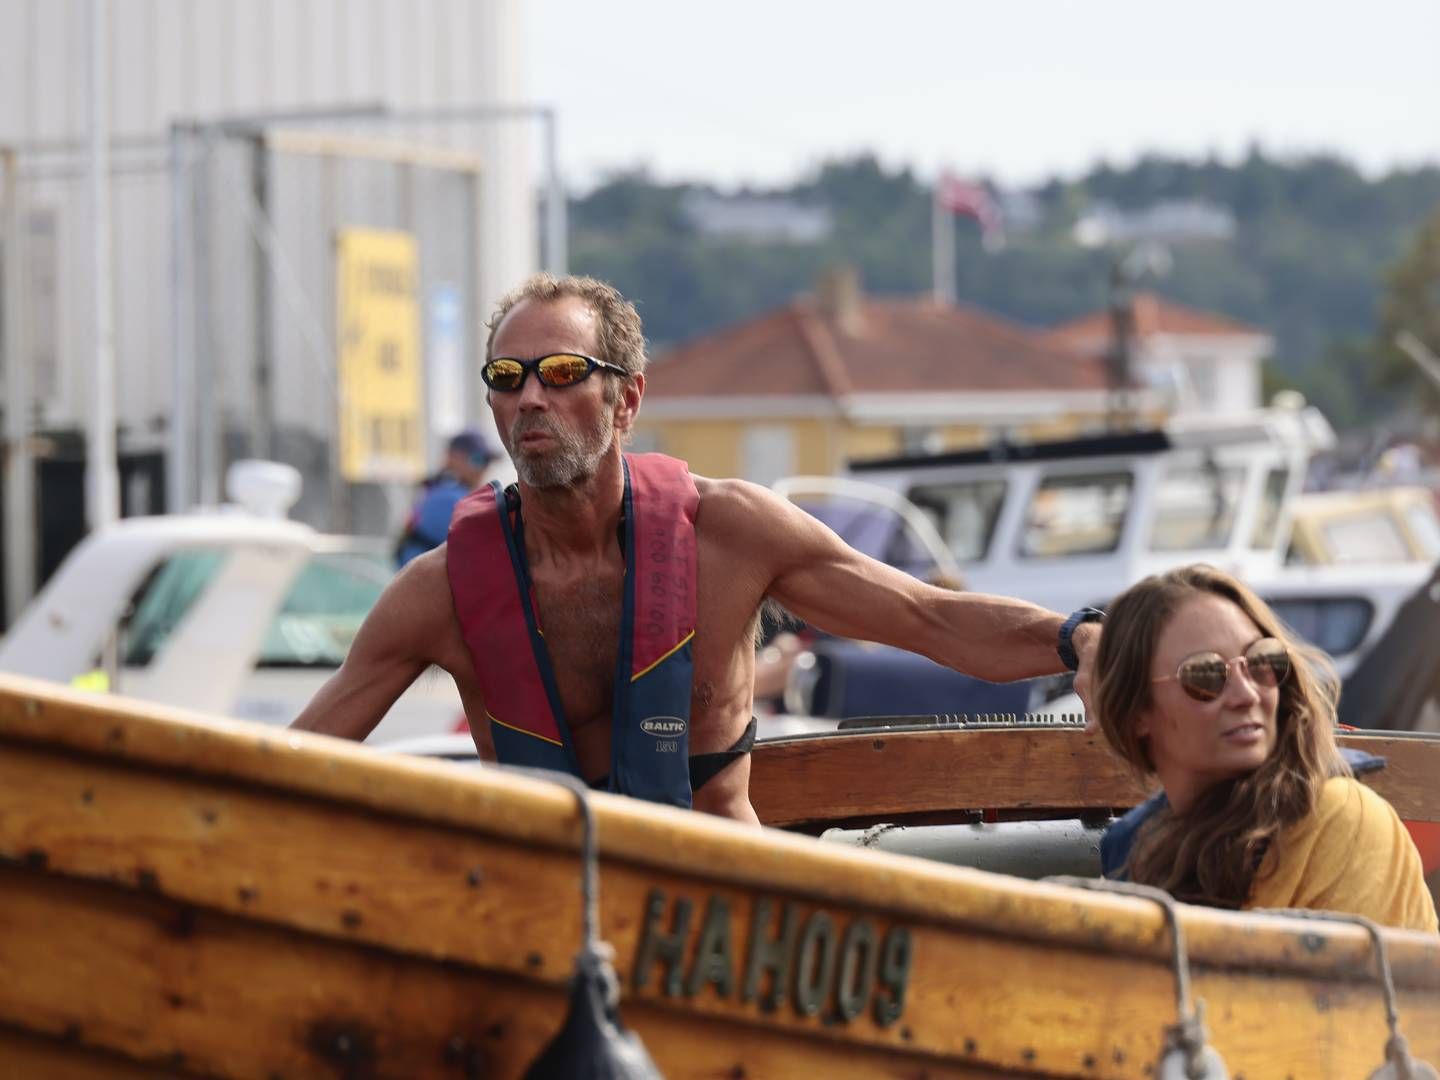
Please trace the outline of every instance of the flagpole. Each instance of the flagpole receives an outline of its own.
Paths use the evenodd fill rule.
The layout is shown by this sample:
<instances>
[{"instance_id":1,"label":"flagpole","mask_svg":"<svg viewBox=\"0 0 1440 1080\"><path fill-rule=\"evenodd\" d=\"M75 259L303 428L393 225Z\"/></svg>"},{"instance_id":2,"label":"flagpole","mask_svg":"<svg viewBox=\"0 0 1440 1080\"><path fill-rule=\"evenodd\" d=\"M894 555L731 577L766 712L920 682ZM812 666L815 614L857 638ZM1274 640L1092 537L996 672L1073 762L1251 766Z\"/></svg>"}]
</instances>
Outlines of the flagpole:
<instances>
[{"instance_id":1,"label":"flagpole","mask_svg":"<svg viewBox=\"0 0 1440 1080\"><path fill-rule=\"evenodd\" d=\"M932 284L934 301L941 306L954 306L957 298L957 288L955 270L955 227L954 214L942 205L941 190L946 176L942 173L938 179L932 192Z\"/></svg>"}]
</instances>

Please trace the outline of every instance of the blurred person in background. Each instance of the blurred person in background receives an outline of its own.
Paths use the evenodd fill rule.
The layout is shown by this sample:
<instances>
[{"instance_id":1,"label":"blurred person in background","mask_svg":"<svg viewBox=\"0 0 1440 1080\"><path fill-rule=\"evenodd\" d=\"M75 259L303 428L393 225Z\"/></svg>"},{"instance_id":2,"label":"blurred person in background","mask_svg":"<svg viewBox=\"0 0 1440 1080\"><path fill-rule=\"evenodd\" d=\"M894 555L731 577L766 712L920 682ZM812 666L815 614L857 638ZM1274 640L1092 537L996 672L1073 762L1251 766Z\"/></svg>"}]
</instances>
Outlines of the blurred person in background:
<instances>
[{"instance_id":1,"label":"blurred person in background","mask_svg":"<svg viewBox=\"0 0 1440 1080\"><path fill-rule=\"evenodd\" d=\"M497 455L478 428L469 427L449 439L444 463L440 471L424 480L422 493L413 505L395 549L396 566L403 567L413 559L445 542L455 508L459 501L480 485L487 468Z\"/></svg>"}]
</instances>

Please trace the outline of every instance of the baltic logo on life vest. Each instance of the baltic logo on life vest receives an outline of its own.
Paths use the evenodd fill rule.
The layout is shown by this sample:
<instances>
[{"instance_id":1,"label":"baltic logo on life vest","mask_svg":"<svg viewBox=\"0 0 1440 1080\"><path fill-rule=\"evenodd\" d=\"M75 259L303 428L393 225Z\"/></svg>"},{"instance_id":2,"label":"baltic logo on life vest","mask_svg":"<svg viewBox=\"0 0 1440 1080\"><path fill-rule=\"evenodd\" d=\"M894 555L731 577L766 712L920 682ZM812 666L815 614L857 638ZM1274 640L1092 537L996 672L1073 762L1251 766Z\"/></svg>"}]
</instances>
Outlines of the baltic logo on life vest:
<instances>
[{"instance_id":1,"label":"baltic logo on life vest","mask_svg":"<svg viewBox=\"0 0 1440 1080\"><path fill-rule=\"evenodd\" d=\"M686 727L686 722L682 719L675 717L662 716L648 718L640 722L641 731L659 738L674 738L684 734Z\"/></svg>"},{"instance_id":2,"label":"baltic logo on life vest","mask_svg":"<svg viewBox=\"0 0 1440 1080\"><path fill-rule=\"evenodd\" d=\"M680 718L671 716L657 716L642 720L639 726L642 731L654 737L656 741L654 747L655 753L680 753L680 739L685 735L686 721Z\"/></svg>"}]
</instances>

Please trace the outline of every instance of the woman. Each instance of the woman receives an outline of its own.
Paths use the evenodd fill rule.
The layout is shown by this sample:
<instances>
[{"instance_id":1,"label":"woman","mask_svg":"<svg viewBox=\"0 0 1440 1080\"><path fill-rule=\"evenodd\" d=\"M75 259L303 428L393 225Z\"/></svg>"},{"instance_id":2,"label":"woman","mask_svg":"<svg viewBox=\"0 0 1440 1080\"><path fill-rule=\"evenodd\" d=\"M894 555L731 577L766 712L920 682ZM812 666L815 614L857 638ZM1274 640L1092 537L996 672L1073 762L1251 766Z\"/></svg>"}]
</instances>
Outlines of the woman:
<instances>
[{"instance_id":1,"label":"woman","mask_svg":"<svg viewBox=\"0 0 1440 1080\"><path fill-rule=\"evenodd\" d=\"M1194 565L1145 579L1121 595L1110 608L1096 657L1094 700L1105 736L1114 750L1146 777L1158 778L1163 791L1128 840L1122 871L1130 880L1162 887L1184 901L1231 907L1302 907L1363 914L1385 925L1435 932L1438 921L1414 845L1389 803L1353 778L1334 741L1335 681L1323 654L1296 642L1266 605L1233 577L1210 566Z\"/></svg>"}]
</instances>

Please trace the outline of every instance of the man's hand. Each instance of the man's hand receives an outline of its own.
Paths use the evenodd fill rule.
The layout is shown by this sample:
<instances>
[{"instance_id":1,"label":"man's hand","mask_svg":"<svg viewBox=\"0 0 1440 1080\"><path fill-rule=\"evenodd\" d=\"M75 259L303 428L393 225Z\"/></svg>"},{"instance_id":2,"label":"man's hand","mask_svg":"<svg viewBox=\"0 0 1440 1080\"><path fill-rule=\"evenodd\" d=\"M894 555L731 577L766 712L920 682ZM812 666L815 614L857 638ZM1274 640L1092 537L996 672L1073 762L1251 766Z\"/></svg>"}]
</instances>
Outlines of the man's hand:
<instances>
[{"instance_id":1,"label":"man's hand","mask_svg":"<svg viewBox=\"0 0 1440 1080\"><path fill-rule=\"evenodd\" d=\"M1099 718L1091 699L1094 660L1101 634L1102 624L1098 622L1088 622L1076 627L1071 639L1079 663L1074 680L1074 689L1081 699L1086 716L1085 731L1088 735L1099 731Z\"/></svg>"}]
</instances>

